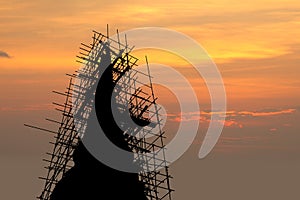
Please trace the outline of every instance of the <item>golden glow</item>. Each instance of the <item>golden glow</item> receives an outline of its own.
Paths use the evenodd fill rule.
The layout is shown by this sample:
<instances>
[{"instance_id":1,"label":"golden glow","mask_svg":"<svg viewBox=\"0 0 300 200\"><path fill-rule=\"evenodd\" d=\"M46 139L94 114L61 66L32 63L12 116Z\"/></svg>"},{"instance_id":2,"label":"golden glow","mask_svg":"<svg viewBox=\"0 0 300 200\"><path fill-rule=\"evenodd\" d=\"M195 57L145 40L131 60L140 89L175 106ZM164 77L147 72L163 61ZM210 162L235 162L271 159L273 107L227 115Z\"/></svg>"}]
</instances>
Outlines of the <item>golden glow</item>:
<instances>
[{"instance_id":1,"label":"golden glow","mask_svg":"<svg viewBox=\"0 0 300 200\"><path fill-rule=\"evenodd\" d=\"M186 60L179 56L166 51L154 49L142 49L144 50L140 50L134 51L133 50L132 55L140 59L139 62L139 64L144 64L145 62L145 56L149 57L148 58L148 61L152 63L158 63L168 65L174 67L183 67L189 65L189 64Z\"/></svg>"}]
</instances>

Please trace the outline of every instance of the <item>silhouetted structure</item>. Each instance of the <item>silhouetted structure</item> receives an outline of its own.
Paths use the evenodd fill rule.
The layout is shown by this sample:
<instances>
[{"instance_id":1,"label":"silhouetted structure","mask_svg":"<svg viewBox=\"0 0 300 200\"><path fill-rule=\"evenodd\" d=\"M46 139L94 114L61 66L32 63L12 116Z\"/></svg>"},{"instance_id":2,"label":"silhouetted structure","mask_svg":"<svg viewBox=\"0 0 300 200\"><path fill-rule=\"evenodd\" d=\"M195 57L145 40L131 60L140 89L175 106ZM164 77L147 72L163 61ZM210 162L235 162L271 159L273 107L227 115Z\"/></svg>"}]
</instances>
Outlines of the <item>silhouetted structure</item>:
<instances>
[{"instance_id":1,"label":"silhouetted structure","mask_svg":"<svg viewBox=\"0 0 300 200\"><path fill-rule=\"evenodd\" d=\"M93 40L90 45L82 44L78 62L82 63L83 67L74 74L66 74L71 77L66 93L54 92L66 96L64 104L54 103L59 108L55 108L63 114L60 122L55 120L46 119L60 125L57 132L31 126L31 127L54 133L56 134L52 153L48 153L50 158L46 159L48 172L45 178L45 186L43 192L38 198L43 200L92 199L100 199L104 197L111 199L128 199L135 200L158 199L171 199L170 176L168 172L167 162L164 157L158 157L156 150L161 151L164 156L163 131L161 129L159 116L150 76L149 69L147 74L132 69L136 64L138 59L130 55L130 49L125 45L93 30ZM139 153L142 157L132 158L131 162L145 169L154 169L150 172L142 171L138 174L122 172L111 168L101 163L88 152L78 135L78 129L74 123L74 106L83 117L90 114L90 99L85 99L87 92L93 92L93 88L96 88L95 98L96 106L96 112L99 123L107 138L118 147L128 151ZM114 119L111 106L115 108L121 115L129 109L131 119L140 126L129 126L124 122L118 122L119 127ZM149 83L139 84L138 76L145 76L149 79ZM87 122L82 121L81 128L85 129ZM105 71L101 66L108 66ZM100 78L99 83L96 78ZM152 105L153 109L149 110Z\"/></svg>"}]
</instances>

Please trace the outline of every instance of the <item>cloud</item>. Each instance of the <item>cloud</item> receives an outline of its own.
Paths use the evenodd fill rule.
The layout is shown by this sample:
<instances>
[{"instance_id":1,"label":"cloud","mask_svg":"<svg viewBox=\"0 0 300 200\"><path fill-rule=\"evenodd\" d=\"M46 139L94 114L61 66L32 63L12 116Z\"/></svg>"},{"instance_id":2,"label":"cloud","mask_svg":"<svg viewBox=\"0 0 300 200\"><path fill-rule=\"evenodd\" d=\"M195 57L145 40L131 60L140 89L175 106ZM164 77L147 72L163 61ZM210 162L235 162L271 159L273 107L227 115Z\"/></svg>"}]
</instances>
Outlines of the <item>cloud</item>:
<instances>
[{"instance_id":1,"label":"cloud","mask_svg":"<svg viewBox=\"0 0 300 200\"><path fill-rule=\"evenodd\" d=\"M256 117L267 116L271 116L285 114L290 114L295 112L297 110L295 109L287 109L283 110L276 111L264 112L259 112L243 111L237 113L242 116L248 116L246 115Z\"/></svg>"},{"instance_id":2,"label":"cloud","mask_svg":"<svg viewBox=\"0 0 300 200\"><path fill-rule=\"evenodd\" d=\"M258 118L265 117L280 116L289 114L293 114L298 110L291 108L287 109L277 110L273 110L265 111L267 110L257 111L236 111L232 110L226 112L226 121L218 120L218 122L224 124L224 127L244 128L245 125L251 126L258 125L260 121L255 119ZM225 113L219 112L215 112L201 111L200 113L198 112L176 113L168 113L167 116L169 121L175 122L179 123L180 122L199 121L199 123L210 123L211 121L211 115L213 114L221 116L224 116ZM284 123L284 126L290 126L292 125ZM256 117L252 119L252 120L248 117ZM276 130L270 129L270 131L274 131ZM251 123L254 122L256 123Z\"/></svg>"},{"instance_id":3,"label":"cloud","mask_svg":"<svg viewBox=\"0 0 300 200\"><path fill-rule=\"evenodd\" d=\"M11 58L11 56L7 53L3 51L0 50L0 59L1 57L4 58Z\"/></svg>"}]
</instances>

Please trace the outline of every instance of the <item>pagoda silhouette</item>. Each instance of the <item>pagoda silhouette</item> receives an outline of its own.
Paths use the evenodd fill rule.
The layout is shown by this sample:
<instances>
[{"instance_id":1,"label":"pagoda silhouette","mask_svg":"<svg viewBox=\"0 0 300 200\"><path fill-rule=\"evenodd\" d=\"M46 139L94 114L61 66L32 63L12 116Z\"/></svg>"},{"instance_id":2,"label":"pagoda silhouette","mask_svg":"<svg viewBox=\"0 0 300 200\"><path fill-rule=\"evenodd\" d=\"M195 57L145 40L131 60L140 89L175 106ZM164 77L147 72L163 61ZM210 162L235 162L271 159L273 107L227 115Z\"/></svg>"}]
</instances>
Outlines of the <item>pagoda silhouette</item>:
<instances>
[{"instance_id":1,"label":"pagoda silhouette","mask_svg":"<svg viewBox=\"0 0 300 200\"><path fill-rule=\"evenodd\" d=\"M162 131L159 109L156 105L157 96L155 97L148 64L148 74L134 69L137 64L138 59L130 54L133 48L129 48L125 37L125 44L120 42L119 35L117 40L111 38L93 30L92 42L88 44L81 44L78 61L83 67L71 74L67 74L70 78L66 92L53 92L66 98L63 103L54 103L62 116L61 120L45 119L58 125L58 130L56 131L25 124L27 126L54 134L53 149L51 153L47 153L48 157L44 160L47 164L47 177L39 177L45 181L43 190L38 199L45 200L110 199L114 200L121 199L142 200L171 199L170 175L165 157L157 157L157 151L164 151L164 131ZM128 152L139 153L143 158L130 157L126 162L144 169L152 169L133 173L120 171L104 164L94 157L84 145L84 138L88 136L80 133L80 129L86 129L87 134L97 130L89 130L89 118L82 123L88 126L76 127L75 110L80 110L82 116L90 115L91 109L95 109L97 120L105 135L114 145ZM116 108L120 115L129 110L131 120L139 126L129 125L125 122L115 121L112 108ZM139 76L145 76L149 79L149 83L138 84ZM90 105L91 99L88 93L93 94L95 107ZM154 133L153 129L160 130Z\"/></svg>"}]
</instances>

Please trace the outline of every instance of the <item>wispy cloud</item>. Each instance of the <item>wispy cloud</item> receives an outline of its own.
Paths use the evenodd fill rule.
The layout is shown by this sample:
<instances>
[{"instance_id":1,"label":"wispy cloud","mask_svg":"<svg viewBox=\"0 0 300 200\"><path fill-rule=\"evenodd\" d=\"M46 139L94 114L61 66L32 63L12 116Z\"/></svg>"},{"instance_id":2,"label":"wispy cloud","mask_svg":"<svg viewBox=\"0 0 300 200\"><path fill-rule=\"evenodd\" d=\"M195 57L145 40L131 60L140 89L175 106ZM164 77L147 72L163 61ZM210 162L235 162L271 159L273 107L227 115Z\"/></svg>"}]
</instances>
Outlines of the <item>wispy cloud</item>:
<instances>
[{"instance_id":1,"label":"wispy cloud","mask_svg":"<svg viewBox=\"0 0 300 200\"><path fill-rule=\"evenodd\" d=\"M285 114L290 114L295 112L297 110L295 109L287 109L283 110L276 111L264 112L259 112L243 111L237 113L242 116L248 116L246 115L255 117L266 116L271 116Z\"/></svg>"},{"instance_id":2,"label":"wispy cloud","mask_svg":"<svg viewBox=\"0 0 300 200\"><path fill-rule=\"evenodd\" d=\"M7 53L3 51L0 50L0 59L1 57L4 58L11 58L11 56Z\"/></svg>"},{"instance_id":3,"label":"wispy cloud","mask_svg":"<svg viewBox=\"0 0 300 200\"><path fill-rule=\"evenodd\" d=\"M225 127L232 127L243 128L244 124L245 118L248 119L247 117L256 117L254 118L265 117L278 116L282 115L291 114L295 113L298 110L296 109L289 108L289 109L276 110L268 111L227 111L226 113L226 120L224 121L220 120L219 122L224 124ZM167 116L170 121L177 122L199 121L201 123L209 123L211 120L211 116L212 114L216 115L223 116L225 115L225 113L217 112L213 112L201 111L200 113L198 112L181 113L173 114L175 113L167 114Z\"/></svg>"}]
</instances>

